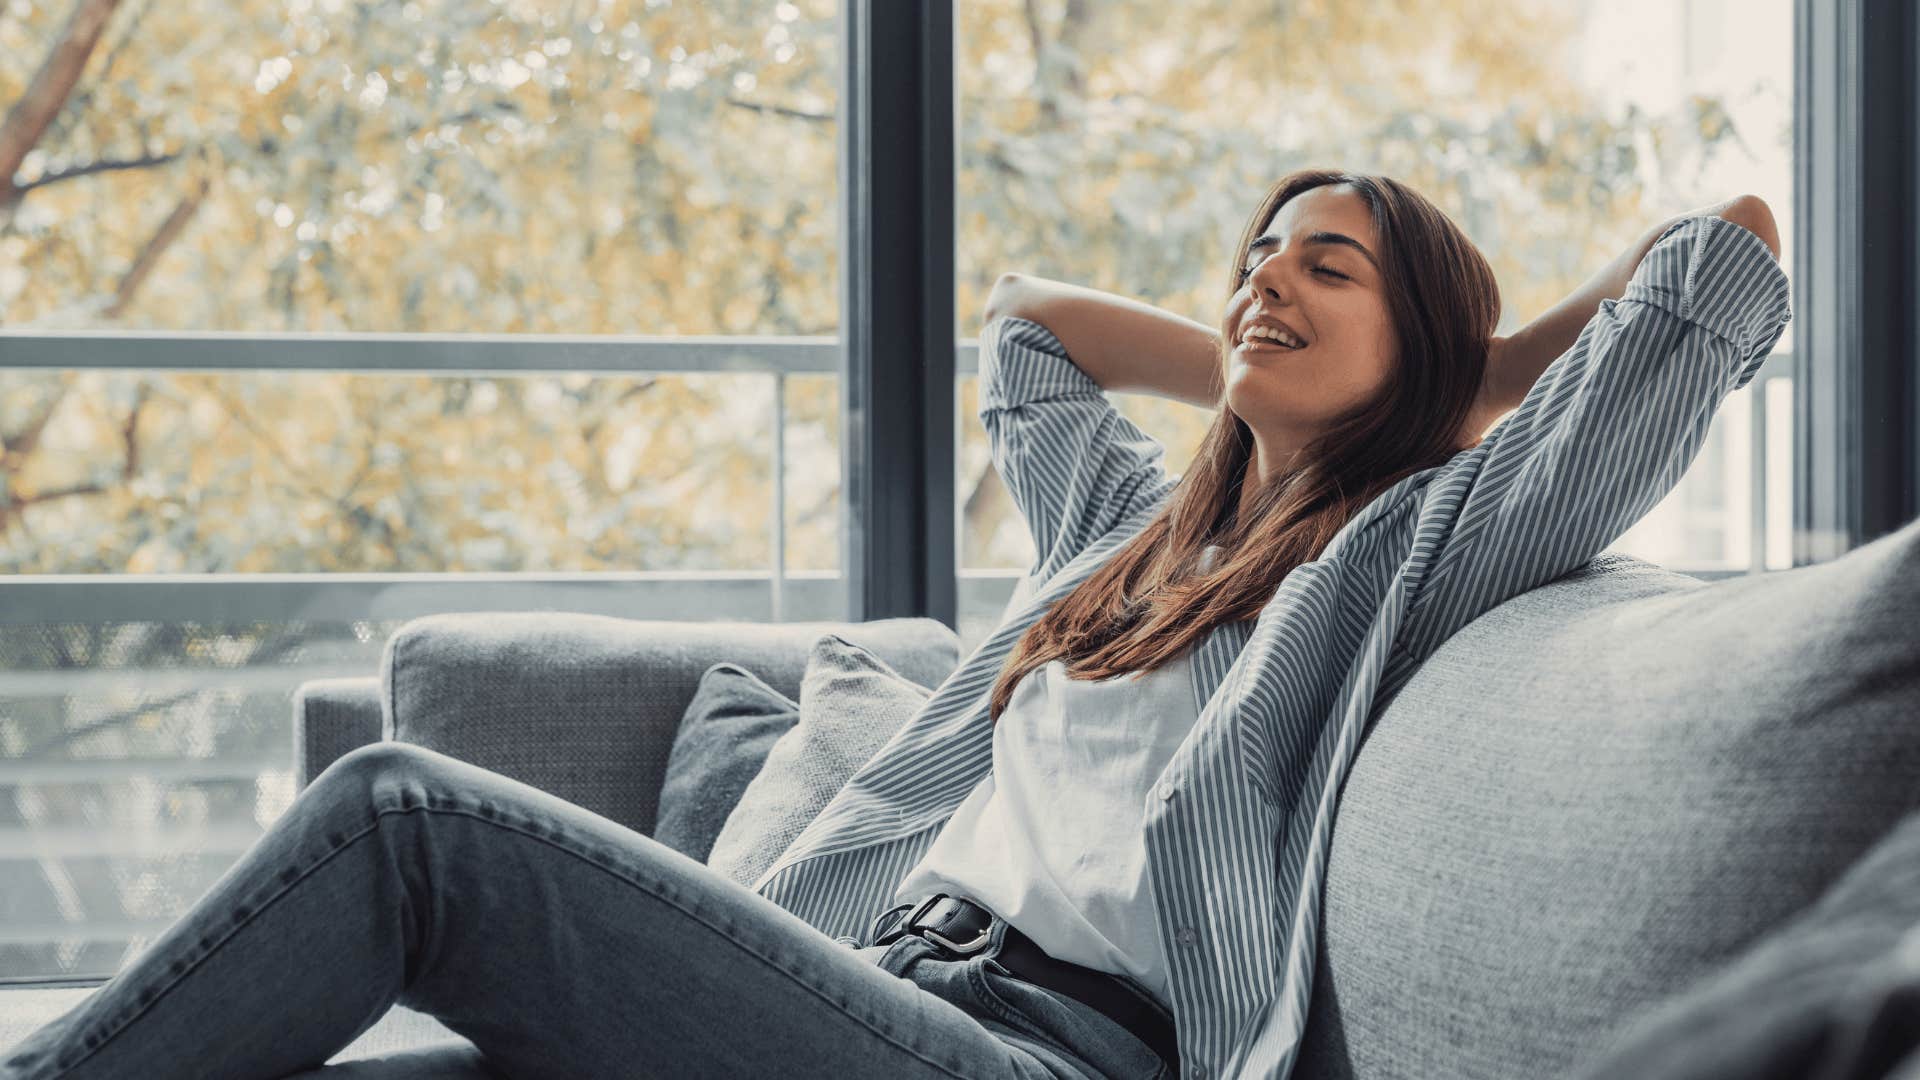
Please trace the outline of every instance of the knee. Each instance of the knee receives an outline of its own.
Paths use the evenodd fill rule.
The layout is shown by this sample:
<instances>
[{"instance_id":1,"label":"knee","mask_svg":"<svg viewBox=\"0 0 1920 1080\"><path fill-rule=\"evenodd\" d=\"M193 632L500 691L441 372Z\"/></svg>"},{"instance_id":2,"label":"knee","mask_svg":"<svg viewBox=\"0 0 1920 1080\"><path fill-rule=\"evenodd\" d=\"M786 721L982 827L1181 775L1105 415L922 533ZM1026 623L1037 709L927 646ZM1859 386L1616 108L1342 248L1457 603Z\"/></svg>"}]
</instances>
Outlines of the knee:
<instances>
[{"instance_id":1,"label":"knee","mask_svg":"<svg viewBox=\"0 0 1920 1080\"><path fill-rule=\"evenodd\" d=\"M453 759L423 746L402 741L384 740L357 747L332 762L313 782L312 788L342 789L354 792L356 798L371 799L380 791L398 785L416 787L444 774L447 763Z\"/></svg>"}]
</instances>

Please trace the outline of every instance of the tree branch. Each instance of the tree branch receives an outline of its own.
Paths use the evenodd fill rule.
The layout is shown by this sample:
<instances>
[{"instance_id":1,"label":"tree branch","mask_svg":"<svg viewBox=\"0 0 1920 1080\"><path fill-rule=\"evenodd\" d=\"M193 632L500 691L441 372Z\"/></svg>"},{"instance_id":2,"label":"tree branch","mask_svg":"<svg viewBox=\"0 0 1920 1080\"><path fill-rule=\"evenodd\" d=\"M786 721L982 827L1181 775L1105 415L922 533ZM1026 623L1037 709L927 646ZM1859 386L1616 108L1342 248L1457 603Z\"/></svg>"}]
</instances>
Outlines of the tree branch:
<instances>
[{"instance_id":1,"label":"tree branch","mask_svg":"<svg viewBox=\"0 0 1920 1080\"><path fill-rule=\"evenodd\" d=\"M72 382L64 376L61 381L59 391L38 415L28 422L19 435L9 440L0 436L0 462L15 456L23 458L34 454L45 428L70 391Z\"/></svg>"},{"instance_id":2,"label":"tree branch","mask_svg":"<svg viewBox=\"0 0 1920 1080\"><path fill-rule=\"evenodd\" d=\"M107 318L119 318L125 311L163 253L178 237L204 200L210 187L210 178L203 174L198 180L193 190L183 197L145 246L119 285L114 299L102 313Z\"/></svg>"},{"instance_id":3,"label":"tree branch","mask_svg":"<svg viewBox=\"0 0 1920 1080\"><path fill-rule=\"evenodd\" d=\"M83 738L98 732L109 730L133 720L150 709L166 709L207 691L196 689L189 689L157 701L147 702L96 717L78 727L61 731L29 748L21 756L20 760L43 760L64 749Z\"/></svg>"},{"instance_id":4,"label":"tree branch","mask_svg":"<svg viewBox=\"0 0 1920 1080\"><path fill-rule=\"evenodd\" d=\"M200 695L217 692L218 688L192 688L155 700L144 701L128 708L99 716L76 728L61 731L28 748L18 756L20 760L38 760L51 757L84 737L127 723L150 711L167 709ZM247 667L265 666L289 657L306 642L306 634L282 634L270 639L270 643L247 657ZM149 654L143 652L139 659L145 660Z\"/></svg>"},{"instance_id":5,"label":"tree branch","mask_svg":"<svg viewBox=\"0 0 1920 1080\"><path fill-rule=\"evenodd\" d=\"M119 0L77 0L73 10L25 92L0 123L0 208L10 208L20 197L12 178L70 97Z\"/></svg>"},{"instance_id":6,"label":"tree branch","mask_svg":"<svg viewBox=\"0 0 1920 1080\"><path fill-rule=\"evenodd\" d=\"M25 497L13 497L4 503L0 503L0 536L10 530L14 521L23 519L26 507L70 497L106 493L106 489L96 482L48 491Z\"/></svg>"},{"instance_id":7,"label":"tree branch","mask_svg":"<svg viewBox=\"0 0 1920 1080\"><path fill-rule=\"evenodd\" d=\"M137 471L139 460L139 448L136 436L140 416L152 393L151 385L143 376L136 386L135 398L121 431L125 458L122 470L122 480L131 482Z\"/></svg>"},{"instance_id":8,"label":"tree branch","mask_svg":"<svg viewBox=\"0 0 1920 1080\"><path fill-rule=\"evenodd\" d=\"M148 0L121 23L121 30L89 83L70 99L55 117L39 142L47 146L61 145L73 128L86 114L98 89L108 80L130 43L136 40L142 24L154 6L152 0Z\"/></svg>"},{"instance_id":9,"label":"tree branch","mask_svg":"<svg viewBox=\"0 0 1920 1080\"><path fill-rule=\"evenodd\" d=\"M170 163L183 157L182 150L165 154L126 159L103 159L45 174L32 181L15 185L13 198L17 201L35 189L57 183L103 172L148 168Z\"/></svg>"},{"instance_id":10,"label":"tree branch","mask_svg":"<svg viewBox=\"0 0 1920 1080\"><path fill-rule=\"evenodd\" d=\"M724 100L726 104L755 111L770 113L810 122L830 123L835 120L835 115L810 112L790 107L767 103L748 101L730 97Z\"/></svg>"}]
</instances>

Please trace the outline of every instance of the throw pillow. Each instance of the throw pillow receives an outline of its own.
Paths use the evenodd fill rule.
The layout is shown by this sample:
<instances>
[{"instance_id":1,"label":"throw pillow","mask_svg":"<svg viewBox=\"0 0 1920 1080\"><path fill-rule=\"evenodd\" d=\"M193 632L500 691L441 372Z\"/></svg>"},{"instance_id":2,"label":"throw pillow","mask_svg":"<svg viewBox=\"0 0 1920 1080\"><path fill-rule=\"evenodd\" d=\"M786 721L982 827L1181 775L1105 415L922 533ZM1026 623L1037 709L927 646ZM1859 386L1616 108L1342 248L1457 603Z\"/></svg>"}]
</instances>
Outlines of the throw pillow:
<instances>
[{"instance_id":1,"label":"throw pillow","mask_svg":"<svg viewBox=\"0 0 1920 1080\"><path fill-rule=\"evenodd\" d=\"M1817 1077L1821 1080L1881 1080L1897 1066L1920 1071L1920 813L1915 813L1871 850L1818 902L1733 962L1624 1027L1605 1051L1576 1072L1580 1080L1630 1076L1643 1080L1785 1080Z\"/></svg>"},{"instance_id":2,"label":"throw pillow","mask_svg":"<svg viewBox=\"0 0 1920 1080\"><path fill-rule=\"evenodd\" d=\"M802 679L799 722L774 744L760 773L753 779L725 822L708 858L710 868L750 888L849 780L930 697L932 690L905 678L871 652L830 633L816 641Z\"/></svg>"},{"instance_id":3,"label":"throw pillow","mask_svg":"<svg viewBox=\"0 0 1920 1080\"><path fill-rule=\"evenodd\" d=\"M702 675L673 740L661 790L654 839L704 864L727 818L761 768L776 741L792 729L799 720L799 705L739 664L724 662L712 665Z\"/></svg>"}]
</instances>

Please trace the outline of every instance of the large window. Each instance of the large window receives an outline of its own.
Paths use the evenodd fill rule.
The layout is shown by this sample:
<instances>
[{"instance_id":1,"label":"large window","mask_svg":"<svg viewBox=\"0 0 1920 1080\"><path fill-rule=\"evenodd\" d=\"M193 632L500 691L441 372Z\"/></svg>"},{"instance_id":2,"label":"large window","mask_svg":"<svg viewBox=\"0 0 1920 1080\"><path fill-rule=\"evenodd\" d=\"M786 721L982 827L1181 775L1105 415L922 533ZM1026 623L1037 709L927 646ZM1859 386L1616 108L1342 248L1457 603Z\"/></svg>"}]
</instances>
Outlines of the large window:
<instances>
[{"instance_id":1,"label":"large window","mask_svg":"<svg viewBox=\"0 0 1920 1080\"><path fill-rule=\"evenodd\" d=\"M373 675L388 636L414 613L534 606L654 618L846 618L842 482L842 265L840 0L585 0L581 3L303 0L122 0L87 50L69 0L0 0L0 115L32 132L0 166L0 919L0 980L107 976L194 902L294 797L290 694L310 678ZM1280 174L1308 165L1387 173L1415 185L1453 215L1496 266L1511 330L1554 303L1657 219L1746 191L1771 202L1793 267L1794 0L1350 0L1316 5L1214 0L1168 6L1143 0L955 0L957 441L953 500L963 651L995 625L1034 551L984 447L972 342L993 279L1012 269L1127 294L1213 325L1231 244L1257 196ZM1615 548L1707 577L1788 566L1796 405L1788 335L1754 384L1728 399L1690 475ZM1184 472L1211 415L1174 401L1115 395Z\"/></svg>"},{"instance_id":2,"label":"large window","mask_svg":"<svg viewBox=\"0 0 1920 1080\"><path fill-rule=\"evenodd\" d=\"M0 978L109 975L196 899L293 797L290 693L308 678L372 675L399 619L372 616L403 593L426 609L543 606L660 618L841 618L836 223L837 4L832 0L351 3L343 0L129 0L112 12L81 70L62 73L59 46L79 44L69 1L0 3L0 114L21 103L52 109L0 195L0 570L0 912Z\"/></svg>"},{"instance_id":3,"label":"large window","mask_svg":"<svg viewBox=\"0 0 1920 1080\"><path fill-rule=\"evenodd\" d=\"M1298 6L1227 0L1184 8L1177 36L1161 30L1162 9L1148 3L1052 4L1007 0L960 2L957 335L973 338L987 291L1001 271L1018 270L1136 297L1215 326L1232 245L1259 195L1283 173L1309 165L1388 174L1411 184L1443 207L1488 255L1502 286L1506 333L1550 307L1660 218L1750 191L1767 199L1791 240L1793 14L1790 0L1500 0L1411 6L1379 0ZM1711 574L1787 566L1791 392L1784 336L1777 356L1750 386L1729 397L1688 477L1614 548L1678 569ZM976 415L977 378L963 373L958 390L961 439L957 496L962 580L998 577L1006 590L961 589L963 636L974 642L996 623L1013 580L1034 558L1029 535L991 466ZM1126 393L1115 405L1167 445L1170 470L1184 472L1213 415L1188 405Z\"/></svg>"}]
</instances>

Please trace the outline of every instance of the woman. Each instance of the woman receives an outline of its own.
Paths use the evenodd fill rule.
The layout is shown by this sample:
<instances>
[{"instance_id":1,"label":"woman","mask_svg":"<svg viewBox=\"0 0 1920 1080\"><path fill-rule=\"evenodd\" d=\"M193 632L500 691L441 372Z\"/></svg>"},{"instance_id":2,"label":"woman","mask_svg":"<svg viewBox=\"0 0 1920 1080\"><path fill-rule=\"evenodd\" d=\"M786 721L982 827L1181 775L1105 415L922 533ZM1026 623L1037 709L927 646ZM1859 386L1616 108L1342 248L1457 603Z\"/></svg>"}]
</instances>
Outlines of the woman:
<instances>
[{"instance_id":1,"label":"woman","mask_svg":"<svg viewBox=\"0 0 1920 1080\"><path fill-rule=\"evenodd\" d=\"M332 764L188 914L101 990L0 1058L0 1077L273 1077L320 1064L397 1002L436 1016L508 1077L737 1076L1285 1076L1309 1002L1320 874L1338 785L1369 715L1446 636L1492 605L1584 563L1666 494L1697 450L1719 399L1751 378L1789 318L1771 215L1750 196L1660 224L1556 308L1506 341L1493 338L1500 302L1485 263L1443 213L1394 180L1313 170L1275 184L1243 234L1220 333L1121 298L1020 277L1001 280L982 337L981 413L1001 473L1033 532L1038 558L1007 618L750 889L568 802L441 754L393 742L358 749ZM1103 390L1152 391L1220 410L1191 471L1169 478L1159 446L1114 411Z\"/></svg>"}]
</instances>

